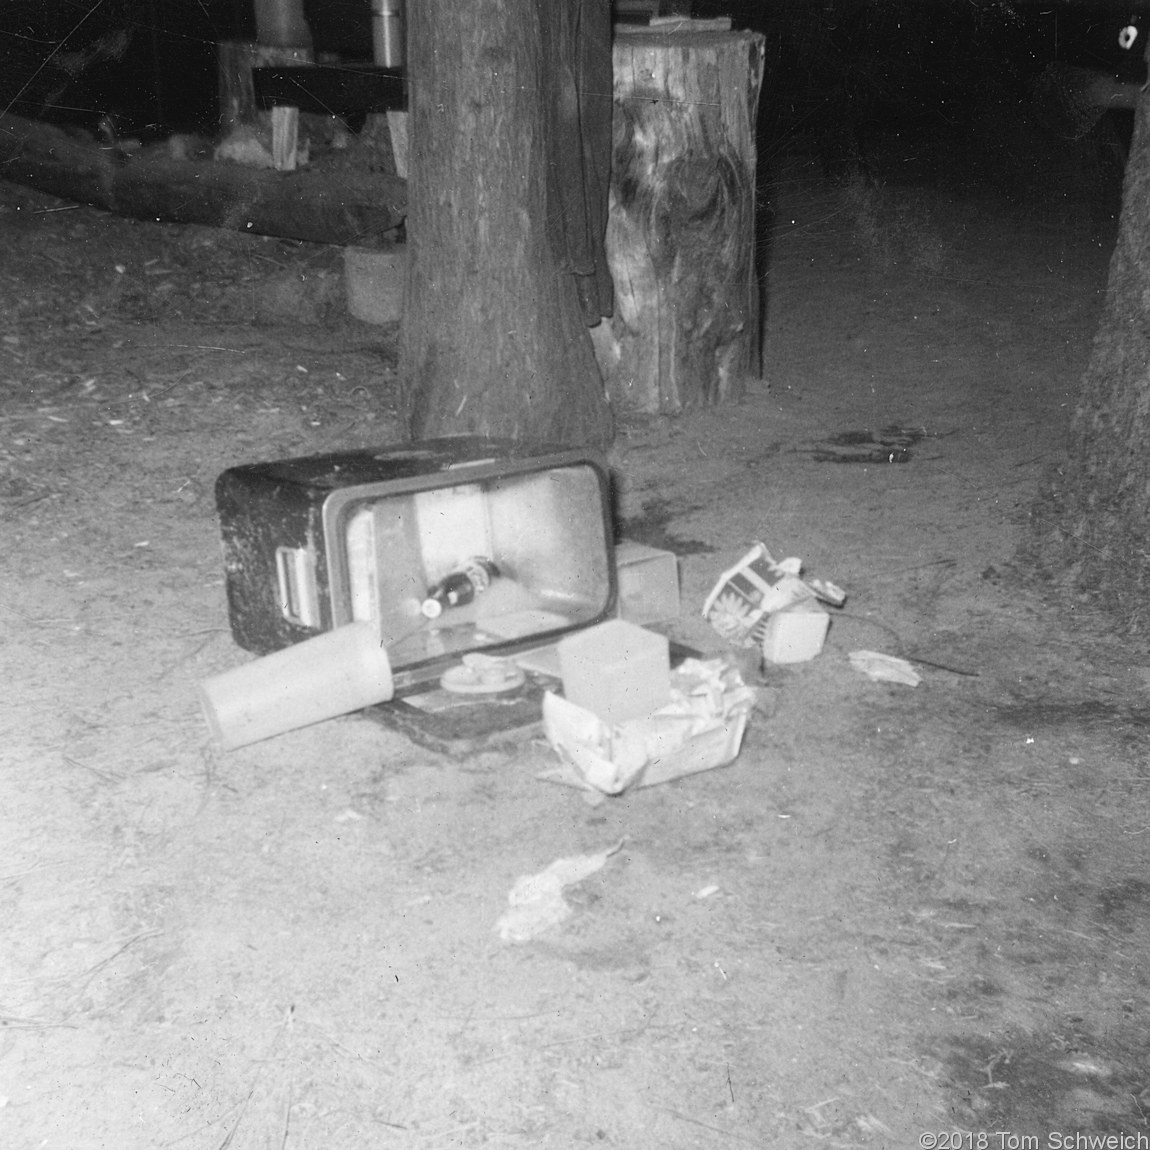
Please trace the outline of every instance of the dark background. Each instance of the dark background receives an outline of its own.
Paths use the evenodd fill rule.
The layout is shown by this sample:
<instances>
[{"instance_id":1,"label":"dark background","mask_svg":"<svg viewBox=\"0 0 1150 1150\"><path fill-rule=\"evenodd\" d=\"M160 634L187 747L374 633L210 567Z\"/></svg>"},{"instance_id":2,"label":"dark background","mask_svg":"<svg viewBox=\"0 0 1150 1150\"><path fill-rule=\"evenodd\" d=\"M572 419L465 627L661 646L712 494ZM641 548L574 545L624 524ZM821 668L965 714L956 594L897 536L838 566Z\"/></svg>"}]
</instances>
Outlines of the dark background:
<instances>
[{"instance_id":1,"label":"dark background","mask_svg":"<svg viewBox=\"0 0 1150 1150\"><path fill-rule=\"evenodd\" d=\"M1117 45L1118 29L1147 3L1123 7L1060 2L1036 3L900 0L696 0L695 15L731 14L737 26L759 29L767 36L767 68L762 101L760 138L782 147L790 139L828 135L844 123L855 135L896 130L909 135L951 130L987 99L1020 100L1051 61L1124 71L1131 79L1142 76L1142 42L1125 54ZM252 38L255 28L249 0L6 0L0 20L0 40L5 66L0 72L0 107L22 116L91 126L103 115L113 115L126 132L161 134L171 130L213 131L217 117L215 43L221 39ZM356 61L370 59L369 0L314 0L305 5L317 53Z\"/></svg>"},{"instance_id":2,"label":"dark background","mask_svg":"<svg viewBox=\"0 0 1150 1150\"><path fill-rule=\"evenodd\" d=\"M102 115L115 115L127 131L214 130L218 114L215 44L222 39L254 39L254 19L250 0L32 0L2 0L0 16L0 108L21 116L91 127ZM355 60L371 58L369 0L323 0L306 7L317 51ZM73 72L77 52L90 55L82 69ZM127 33L127 42L122 51L116 33Z\"/></svg>"}]
</instances>

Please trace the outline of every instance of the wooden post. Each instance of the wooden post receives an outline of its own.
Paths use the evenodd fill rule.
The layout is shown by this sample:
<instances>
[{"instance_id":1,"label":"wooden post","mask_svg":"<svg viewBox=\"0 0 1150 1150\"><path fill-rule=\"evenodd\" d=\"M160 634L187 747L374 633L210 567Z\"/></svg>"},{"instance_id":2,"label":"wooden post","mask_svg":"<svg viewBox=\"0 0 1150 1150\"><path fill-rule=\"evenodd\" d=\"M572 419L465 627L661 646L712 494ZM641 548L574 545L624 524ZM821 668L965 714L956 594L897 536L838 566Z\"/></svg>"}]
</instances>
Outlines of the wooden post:
<instances>
[{"instance_id":1,"label":"wooden post","mask_svg":"<svg viewBox=\"0 0 1150 1150\"><path fill-rule=\"evenodd\" d=\"M754 266L755 124L764 63L764 37L758 33L700 30L687 22L662 29L618 30L614 47L614 151L606 248L615 290L615 315L591 330L609 396L617 409L662 414L739 397L759 367L760 314Z\"/></svg>"},{"instance_id":2,"label":"wooden post","mask_svg":"<svg viewBox=\"0 0 1150 1150\"><path fill-rule=\"evenodd\" d=\"M272 156L275 169L283 171L296 171L297 163L299 108L292 106L276 106L271 109L272 143Z\"/></svg>"}]
</instances>

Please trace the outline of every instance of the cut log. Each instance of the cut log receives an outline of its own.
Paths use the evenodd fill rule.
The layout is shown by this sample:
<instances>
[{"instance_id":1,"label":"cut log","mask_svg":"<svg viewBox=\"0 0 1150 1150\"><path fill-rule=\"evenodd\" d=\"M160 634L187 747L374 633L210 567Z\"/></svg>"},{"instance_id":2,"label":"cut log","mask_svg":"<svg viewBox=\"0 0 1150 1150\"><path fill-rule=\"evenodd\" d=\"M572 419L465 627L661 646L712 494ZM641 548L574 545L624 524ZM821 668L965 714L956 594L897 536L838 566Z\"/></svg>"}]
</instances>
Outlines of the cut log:
<instances>
[{"instance_id":1,"label":"cut log","mask_svg":"<svg viewBox=\"0 0 1150 1150\"><path fill-rule=\"evenodd\" d=\"M359 243L393 229L406 217L406 181L383 173L325 175L321 172L305 170L289 173L255 170L232 164L175 160L162 154L129 158L81 141L50 125L0 114L0 174L4 178L67 199L135 218L197 224L283 237L336 244Z\"/></svg>"},{"instance_id":2,"label":"cut log","mask_svg":"<svg viewBox=\"0 0 1150 1150\"><path fill-rule=\"evenodd\" d=\"M606 251L615 289L615 315L592 330L598 358L611 399L618 410L662 414L739 397L759 367L760 317L754 263L755 123L764 62L764 37L759 34L692 30L645 30L618 34L614 46L614 149Z\"/></svg>"}]
</instances>

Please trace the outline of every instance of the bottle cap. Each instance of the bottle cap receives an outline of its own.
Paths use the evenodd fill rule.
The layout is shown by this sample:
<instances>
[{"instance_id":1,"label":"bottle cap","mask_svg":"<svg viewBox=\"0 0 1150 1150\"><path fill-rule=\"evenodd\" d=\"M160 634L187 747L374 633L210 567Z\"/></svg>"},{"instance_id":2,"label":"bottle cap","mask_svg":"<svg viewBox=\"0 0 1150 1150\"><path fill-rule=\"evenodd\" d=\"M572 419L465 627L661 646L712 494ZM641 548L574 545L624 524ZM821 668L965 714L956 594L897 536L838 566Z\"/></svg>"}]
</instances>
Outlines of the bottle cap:
<instances>
[{"instance_id":1,"label":"bottle cap","mask_svg":"<svg viewBox=\"0 0 1150 1150\"><path fill-rule=\"evenodd\" d=\"M439 600L432 598L428 598L423 601L421 605L421 612L427 619L436 619L443 613L443 606Z\"/></svg>"}]
</instances>

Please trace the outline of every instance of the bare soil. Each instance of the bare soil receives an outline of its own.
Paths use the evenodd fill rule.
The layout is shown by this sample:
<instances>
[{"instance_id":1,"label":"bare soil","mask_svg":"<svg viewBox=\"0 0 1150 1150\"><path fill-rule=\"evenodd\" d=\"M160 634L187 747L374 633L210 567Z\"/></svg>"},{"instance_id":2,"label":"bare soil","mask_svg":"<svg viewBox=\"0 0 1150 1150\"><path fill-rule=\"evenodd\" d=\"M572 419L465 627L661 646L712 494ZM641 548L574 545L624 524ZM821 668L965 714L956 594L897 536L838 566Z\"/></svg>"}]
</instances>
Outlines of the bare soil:
<instances>
[{"instance_id":1,"label":"bare soil","mask_svg":"<svg viewBox=\"0 0 1150 1150\"><path fill-rule=\"evenodd\" d=\"M992 195L979 185L826 183L810 163L779 162L768 278L767 375L738 406L623 424L614 461L624 533L681 554L684 642L717 649L696 613L714 578L757 538L850 591L818 660L767 673L741 756L728 768L590 807L576 792L536 780L552 754L539 740L464 758L440 756L356 715L225 754L212 749L194 696L198 681L247 659L230 638L211 485L232 464L394 441L395 331L347 319L339 297L339 251L243 235L122 220L0 183L0 488L4 698L0 704L0 1145L12 1150L518 1147L959 1146L918 1137L946 1130L1056 1147L1050 1133L1149 1133L1146 947L1150 939L1150 783L1145 772L1150 656L1110 634L1094 604L1061 602L1012 566L1042 470L1055 463L1101 302L1113 222L1094 197ZM624 839L623 849L568 895L576 914L531 943L502 943L494 929L516 877ZM846 661L861 646L917 659L918 688L869 682Z\"/></svg>"}]
</instances>

